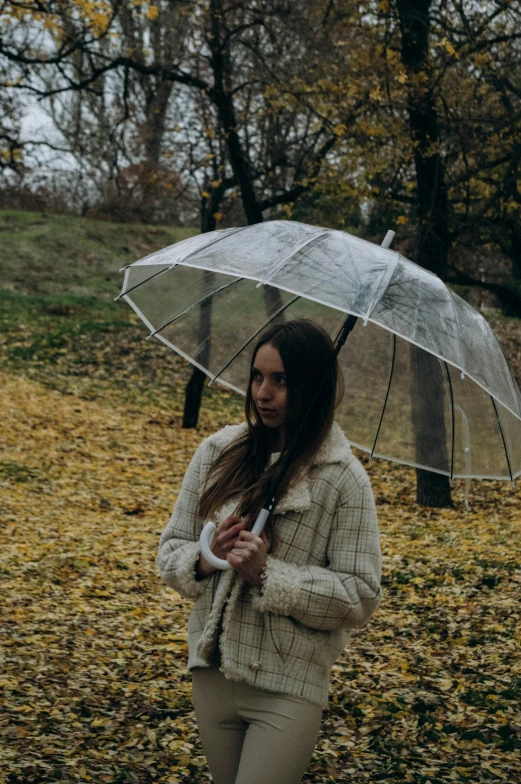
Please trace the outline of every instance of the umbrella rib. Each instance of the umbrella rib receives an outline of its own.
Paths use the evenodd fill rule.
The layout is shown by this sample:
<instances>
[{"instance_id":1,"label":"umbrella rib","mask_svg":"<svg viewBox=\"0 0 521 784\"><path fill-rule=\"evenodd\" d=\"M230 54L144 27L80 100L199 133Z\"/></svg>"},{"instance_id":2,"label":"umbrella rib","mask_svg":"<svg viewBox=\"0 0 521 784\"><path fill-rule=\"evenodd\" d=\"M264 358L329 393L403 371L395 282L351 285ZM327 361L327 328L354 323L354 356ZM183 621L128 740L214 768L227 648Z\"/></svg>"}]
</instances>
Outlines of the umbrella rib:
<instances>
[{"instance_id":1,"label":"umbrella rib","mask_svg":"<svg viewBox=\"0 0 521 784\"><path fill-rule=\"evenodd\" d=\"M292 300L280 308L258 329L245 341L235 353L220 369L217 374L212 377L209 383L209 385L213 384L217 379L229 366L235 359L254 339L259 333L279 315L301 297L296 295Z\"/></svg>"},{"instance_id":2,"label":"umbrella rib","mask_svg":"<svg viewBox=\"0 0 521 784\"><path fill-rule=\"evenodd\" d=\"M510 386L515 401L516 401L520 404L519 413L518 417L521 414L521 398L518 393L519 392L519 388L515 380L511 369L502 346L496 335L492 329L493 338L494 336L496 343L501 351L503 357L508 371Z\"/></svg>"},{"instance_id":3,"label":"umbrella rib","mask_svg":"<svg viewBox=\"0 0 521 784\"><path fill-rule=\"evenodd\" d=\"M460 359L461 371L464 375L465 371L463 349L461 341L461 335L460 330L459 319L452 291L448 289L453 311L454 317L454 321L456 328L458 343Z\"/></svg>"},{"instance_id":4,"label":"umbrella rib","mask_svg":"<svg viewBox=\"0 0 521 784\"><path fill-rule=\"evenodd\" d=\"M398 257L396 253L392 252L394 254L386 267L385 267L377 289L369 306L363 318L364 325L365 325L382 299L390 284L397 266L398 261Z\"/></svg>"},{"instance_id":5,"label":"umbrella rib","mask_svg":"<svg viewBox=\"0 0 521 784\"><path fill-rule=\"evenodd\" d=\"M302 243L280 262L270 275L266 278L261 280L257 285L257 289L262 285L266 285L280 270L284 265L304 248L313 242L325 236L330 232L327 231L322 231Z\"/></svg>"},{"instance_id":6,"label":"umbrella rib","mask_svg":"<svg viewBox=\"0 0 521 784\"><path fill-rule=\"evenodd\" d=\"M391 365L388 381L387 389L385 398L380 419L375 437L371 451L370 456L373 457L383 420L387 404L394 371L396 350L396 336L397 335L393 334L393 349Z\"/></svg>"},{"instance_id":7,"label":"umbrella rib","mask_svg":"<svg viewBox=\"0 0 521 784\"><path fill-rule=\"evenodd\" d=\"M451 465L450 478L452 483L454 476L454 466L455 444L455 419L454 400L453 393L452 384L448 367L447 362L443 362L444 365L448 381L451 404Z\"/></svg>"},{"instance_id":8,"label":"umbrella rib","mask_svg":"<svg viewBox=\"0 0 521 784\"><path fill-rule=\"evenodd\" d=\"M489 395L495 412L503 443L506 458L510 477L513 487L514 485L514 480L511 465L510 458L502 425L500 419L495 400L491 395Z\"/></svg>"},{"instance_id":9,"label":"umbrella rib","mask_svg":"<svg viewBox=\"0 0 521 784\"><path fill-rule=\"evenodd\" d=\"M167 266L163 269L157 272L123 292L115 298L115 301L121 298L135 289L157 276L178 266L182 265L192 256L206 249L220 241L246 229L251 228L251 226L247 226L245 227L238 227L233 231L227 233L225 237L221 235L202 247L199 247L190 253L181 261Z\"/></svg>"},{"instance_id":10,"label":"umbrella rib","mask_svg":"<svg viewBox=\"0 0 521 784\"><path fill-rule=\"evenodd\" d=\"M161 270L153 274L147 278L124 291L119 294L113 301L116 301L127 295L129 293L143 284L156 277L178 265L170 265L165 267Z\"/></svg>"},{"instance_id":11,"label":"umbrella rib","mask_svg":"<svg viewBox=\"0 0 521 784\"><path fill-rule=\"evenodd\" d=\"M165 328L192 310L204 300L212 297L221 291L230 287L245 279L242 278L237 278L234 280L222 285L215 289L211 293L207 293L189 306L184 309L166 322L161 326L148 335L146 339L148 340L157 334Z\"/></svg>"}]
</instances>

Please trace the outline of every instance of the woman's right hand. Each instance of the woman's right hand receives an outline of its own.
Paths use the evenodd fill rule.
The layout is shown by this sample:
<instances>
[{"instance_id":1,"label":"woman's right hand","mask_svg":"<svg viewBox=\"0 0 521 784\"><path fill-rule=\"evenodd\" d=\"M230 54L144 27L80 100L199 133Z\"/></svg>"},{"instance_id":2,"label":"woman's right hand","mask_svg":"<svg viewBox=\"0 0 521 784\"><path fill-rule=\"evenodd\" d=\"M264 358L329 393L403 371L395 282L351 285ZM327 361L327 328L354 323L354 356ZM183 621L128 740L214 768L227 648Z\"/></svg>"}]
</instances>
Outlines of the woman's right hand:
<instances>
[{"instance_id":1,"label":"woman's right hand","mask_svg":"<svg viewBox=\"0 0 521 784\"><path fill-rule=\"evenodd\" d=\"M246 523L239 517L235 515L230 515L219 525L215 532L211 545L211 549L214 555L222 560L226 560L227 555L234 547L236 541L241 531L245 529ZM204 557L201 552L199 556L198 568L198 572L201 577L208 577L216 570Z\"/></svg>"}]
</instances>

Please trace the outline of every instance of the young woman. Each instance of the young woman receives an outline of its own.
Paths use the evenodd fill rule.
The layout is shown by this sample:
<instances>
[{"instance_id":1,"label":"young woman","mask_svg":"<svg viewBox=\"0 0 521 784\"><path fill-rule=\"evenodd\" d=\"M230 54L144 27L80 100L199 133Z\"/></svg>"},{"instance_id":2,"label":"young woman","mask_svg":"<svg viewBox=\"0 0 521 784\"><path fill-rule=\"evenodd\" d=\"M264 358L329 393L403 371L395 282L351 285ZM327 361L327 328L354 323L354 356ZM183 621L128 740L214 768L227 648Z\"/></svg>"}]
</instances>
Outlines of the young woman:
<instances>
[{"instance_id":1,"label":"young woman","mask_svg":"<svg viewBox=\"0 0 521 784\"><path fill-rule=\"evenodd\" d=\"M319 732L322 709L327 704L330 667L345 648L351 629L366 623L380 603L381 558L374 500L368 477L333 417L341 386L337 363L331 364L334 347L325 330L307 319L275 325L264 333L253 350L243 424L223 428L200 444L189 466L172 516L161 537L157 562L163 581L185 597L196 599L188 624L189 664L193 680L193 701L202 743L215 784L298 784L310 761ZM294 457L277 494L278 501L260 538L250 532L260 508L270 500L270 490L283 456L297 436L304 414L312 404L313 408L299 437ZM230 571L215 571L200 553L199 534L209 518L218 524L211 551L232 565ZM315 391L323 378L324 382L314 402Z\"/></svg>"}]
</instances>

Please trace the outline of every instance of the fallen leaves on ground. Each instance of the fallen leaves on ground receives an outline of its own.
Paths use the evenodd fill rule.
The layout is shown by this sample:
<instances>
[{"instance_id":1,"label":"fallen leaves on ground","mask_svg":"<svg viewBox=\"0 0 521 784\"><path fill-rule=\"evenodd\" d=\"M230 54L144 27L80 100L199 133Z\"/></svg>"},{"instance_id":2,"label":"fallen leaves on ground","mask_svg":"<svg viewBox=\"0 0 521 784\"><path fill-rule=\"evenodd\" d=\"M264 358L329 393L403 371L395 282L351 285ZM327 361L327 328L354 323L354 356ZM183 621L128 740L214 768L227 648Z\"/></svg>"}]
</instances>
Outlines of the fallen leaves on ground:
<instances>
[{"instance_id":1,"label":"fallen leaves on ground","mask_svg":"<svg viewBox=\"0 0 521 784\"><path fill-rule=\"evenodd\" d=\"M210 780L194 722L187 665L186 623L190 604L162 585L154 563L159 536L168 519L186 467L200 440L228 420L228 397L203 414L196 430L181 430L180 417L154 401L126 400L108 385L91 397L80 386L54 389L22 374L1 374L2 450L0 457L0 572L2 579L2 688L0 780L12 784L58 781L200 783ZM414 504L414 471L382 461L370 462L359 453L370 475L378 505L384 561L384 601L371 623L357 632L333 670L330 703L324 714L321 735L305 781L318 782L513 782L521 778L519 599L521 579L519 544L521 522L520 491L503 482L472 482L469 513L463 505L463 487L456 483L453 510L424 509Z\"/></svg>"}]
</instances>

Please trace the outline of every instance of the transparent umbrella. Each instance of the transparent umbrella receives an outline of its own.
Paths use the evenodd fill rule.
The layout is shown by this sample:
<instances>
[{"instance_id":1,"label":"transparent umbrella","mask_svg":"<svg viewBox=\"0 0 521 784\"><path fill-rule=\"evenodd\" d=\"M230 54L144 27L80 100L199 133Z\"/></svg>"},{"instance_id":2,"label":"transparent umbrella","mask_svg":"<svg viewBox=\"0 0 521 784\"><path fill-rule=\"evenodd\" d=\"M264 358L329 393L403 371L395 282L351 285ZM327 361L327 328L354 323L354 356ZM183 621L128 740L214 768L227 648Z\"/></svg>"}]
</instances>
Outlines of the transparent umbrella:
<instances>
[{"instance_id":1,"label":"transparent umbrella","mask_svg":"<svg viewBox=\"0 0 521 784\"><path fill-rule=\"evenodd\" d=\"M318 322L336 339L349 313L357 320L339 357L346 382L346 395L335 415L351 444L373 455L454 477L515 480L521 473L521 395L498 341L485 319L434 275L394 251L344 232L291 221L273 221L246 227L224 229L186 239L127 266L121 294L150 329L150 333L205 372L211 378L244 395L247 388L251 347L258 335L273 321L306 317Z\"/></svg>"}]
</instances>

